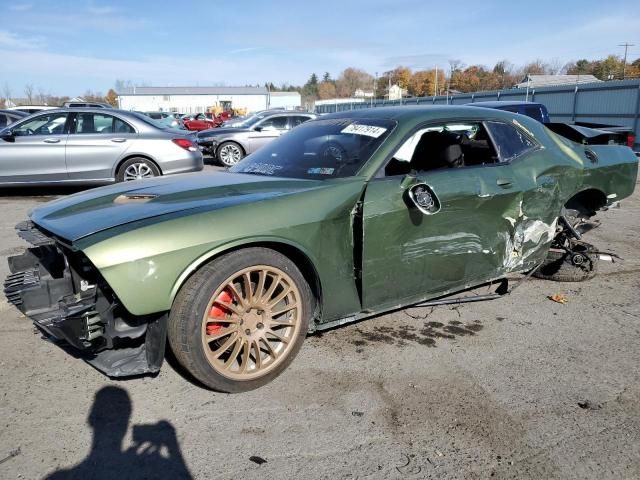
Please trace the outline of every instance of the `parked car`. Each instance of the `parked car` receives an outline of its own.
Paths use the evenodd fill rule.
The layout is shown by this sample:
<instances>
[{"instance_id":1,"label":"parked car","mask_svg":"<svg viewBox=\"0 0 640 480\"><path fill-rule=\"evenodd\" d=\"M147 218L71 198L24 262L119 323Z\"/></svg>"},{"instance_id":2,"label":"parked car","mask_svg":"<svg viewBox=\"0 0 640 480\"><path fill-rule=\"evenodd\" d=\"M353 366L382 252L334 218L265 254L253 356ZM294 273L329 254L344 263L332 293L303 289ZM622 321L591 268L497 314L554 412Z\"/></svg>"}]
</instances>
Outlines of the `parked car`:
<instances>
[{"instance_id":1,"label":"parked car","mask_svg":"<svg viewBox=\"0 0 640 480\"><path fill-rule=\"evenodd\" d=\"M214 120L209 118L203 113L196 114L188 114L183 117L182 118L184 125L187 130L196 131L200 131L209 129L214 128L217 126Z\"/></svg>"},{"instance_id":2,"label":"parked car","mask_svg":"<svg viewBox=\"0 0 640 480\"><path fill-rule=\"evenodd\" d=\"M68 101L63 104L63 108L98 108L113 109L114 107L110 104L98 102L76 102Z\"/></svg>"},{"instance_id":3,"label":"parked car","mask_svg":"<svg viewBox=\"0 0 640 480\"><path fill-rule=\"evenodd\" d=\"M171 128L180 129L184 129L184 123L180 117L176 114L171 112L142 112L147 116Z\"/></svg>"},{"instance_id":4,"label":"parked car","mask_svg":"<svg viewBox=\"0 0 640 480\"><path fill-rule=\"evenodd\" d=\"M583 146L563 139L531 118L497 110L462 107L414 106L346 111L306 122L226 171L121 184L83 192L34 208L28 222L18 225L18 235L38 246L8 260L11 273L5 283L6 297L48 335L65 340L98 369L114 377L156 372L162 365L167 338L178 361L198 380L214 390L241 393L272 381L292 362L307 334L423 302L444 303L447 295L512 275L552 266L545 276L559 279L573 271L575 280L592 277L599 254L577 238L580 221L634 192L639 162L627 147L612 145ZM493 295L458 297L455 302L497 298L509 290L500 287Z\"/></svg>"},{"instance_id":5,"label":"parked car","mask_svg":"<svg viewBox=\"0 0 640 480\"><path fill-rule=\"evenodd\" d=\"M470 106L499 109L528 116L545 124L551 130L573 141L584 144L612 144L626 145L633 149L636 139L634 128L598 123L577 121L571 122L551 122L547 108L543 103L520 101L484 101L466 104Z\"/></svg>"},{"instance_id":6,"label":"parked car","mask_svg":"<svg viewBox=\"0 0 640 480\"><path fill-rule=\"evenodd\" d=\"M28 116L30 114L17 110L0 110L0 129L5 127L24 117Z\"/></svg>"},{"instance_id":7,"label":"parked car","mask_svg":"<svg viewBox=\"0 0 640 480\"><path fill-rule=\"evenodd\" d=\"M37 113L43 110L49 110L59 108L51 106L43 105L23 105L21 106L10 107L6 110L11 110L20 111L29 114Z\"/></svg>"},{"instance_id":8,"label":"parked car","mask_svg":"<svg viewBox=\"0 0 640 480\"><path fill-rule=\"evenodd\" d=\"M238 117L234 117L224 121L220 126L224 128L233 127L241 127L245 125L248 121L254 117L263 117L267 115L278 113L281 113L285 110L282 108L276 108L254 112L252 114Z\"/></svg>"},{"instance_id":9,"label":"parked car","mask_svg":"<svg viewBox=\"0 0 640 480\"><path fill-rule=\"evenodd\" d=\"M202 155L192 137L175 130L164 128L145 116L120 110L67 108L43 112L28 117L0 130L0 185L77 183L88 184L100 184L201 170L203 166Z\"/></svg>"},{"instance_id":10,"label":"parked car","mask_svg":"<svg viewBox=\"0 0 640 480\"><path fill-rule=\"evenodd\" d=\"M204 153L213 156L224 166L232 166L248 155L262 147L298 125L317 117L316 114L300 112L279 112L277 113L256 116L251 121L247 121L242 127L211 129L199 132L197 136L197 141Z\"/></svg>"}]
</instances>

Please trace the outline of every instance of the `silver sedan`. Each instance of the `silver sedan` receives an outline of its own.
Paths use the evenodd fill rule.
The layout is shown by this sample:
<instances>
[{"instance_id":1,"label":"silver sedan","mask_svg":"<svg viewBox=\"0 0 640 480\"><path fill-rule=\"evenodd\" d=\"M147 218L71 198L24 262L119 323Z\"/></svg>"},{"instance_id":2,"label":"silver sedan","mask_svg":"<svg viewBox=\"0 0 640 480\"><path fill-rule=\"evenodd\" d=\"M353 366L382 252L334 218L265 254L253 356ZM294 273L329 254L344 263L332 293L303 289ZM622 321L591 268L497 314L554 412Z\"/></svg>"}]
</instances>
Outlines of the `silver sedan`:
<instances>
[{"instance_id":1,"label":"silver sedan","mask_svg":"<svg viewBox=\"0 0 640 480\"><path fill-rule=\"evenodd\" d=\"M269 111L264 113L247 118L240 127L228 127L211 129L198 132L197 139L199 145L203 152L216 158L223 166L232 166L242 159L301 123L316 118L317 114L303 112Z\"/></svg>"},{"instance_id":2,"label":"silver sedan","mask_svg":"<svg viewBox=\"0 0 640 480\"><path fill-rule=\"evenodd\" d=\"M99 184L148 178L156 176L203 170L203 158L192 134L167 128L140 114L119 110L92 108L66 108L39 112L0 130L0 185L6 186L26 184L59 184L64 183Z\"/></svg>"}]
</instances>

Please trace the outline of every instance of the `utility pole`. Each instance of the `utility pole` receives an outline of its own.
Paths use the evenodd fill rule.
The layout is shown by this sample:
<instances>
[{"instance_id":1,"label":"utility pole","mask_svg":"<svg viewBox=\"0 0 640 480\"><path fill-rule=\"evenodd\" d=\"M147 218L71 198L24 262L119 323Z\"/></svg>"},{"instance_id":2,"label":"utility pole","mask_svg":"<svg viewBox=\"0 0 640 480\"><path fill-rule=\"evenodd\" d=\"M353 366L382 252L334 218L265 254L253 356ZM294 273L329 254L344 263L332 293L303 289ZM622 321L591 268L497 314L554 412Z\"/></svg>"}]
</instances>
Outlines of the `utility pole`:
<instances>
[{"instance_id":1,"label":"utility pole","mask_svg":"<svg viewBox=\"0 0 640 480\"><path fill-rule=\"evenodd\" d=\"M620 47L624 47L625 51L624 55L623 64L622 79L624 80L625 79L626 67L627 56L628 48L631 47L635 46L634 44L630 44L627 42L623 43L625 44L621 44L617 45Z\"/></svg>"},{"instance_id":2,"label":"utility pole","mask_svg":"<svg viewBox=\"0 0 640 480\"><path fill-rule=\"evenodd\" d=\"M435 80L434 93L434 97L437 96L438 86L438 68L436 64L435 66Z\"/></svg>"}]
</instances>

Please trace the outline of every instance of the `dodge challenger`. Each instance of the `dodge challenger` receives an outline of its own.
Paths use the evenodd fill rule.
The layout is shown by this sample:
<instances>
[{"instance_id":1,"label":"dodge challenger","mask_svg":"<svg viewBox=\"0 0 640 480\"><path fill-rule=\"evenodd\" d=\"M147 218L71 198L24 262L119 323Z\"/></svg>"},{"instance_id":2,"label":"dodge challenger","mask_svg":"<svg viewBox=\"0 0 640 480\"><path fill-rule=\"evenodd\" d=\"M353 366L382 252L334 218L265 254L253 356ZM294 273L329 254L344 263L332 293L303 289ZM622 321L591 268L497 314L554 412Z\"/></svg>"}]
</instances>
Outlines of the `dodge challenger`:
<instances>
[{"instance_id":1,"label":"dodge challenger","mask_svg":"<svg viewBox=\"0 0 640 480\"><path fill-rule=\"evenodd\" d=\"M592 277L597 250L582 241L580 226L598 211L633 193L639 162L628 146L574 144L531 118L498 110L467 107L413 107L365 109L334 114L309 121L244 159L228 171L150 179L84 191L35 208L17 228L19 236L34 246L8 260L11 272L5 283L5 296L43 332L72 346L94 367L114 378L159 371L168 342L179 362L203 385L220 392L242 392L262 386L279 375L295 357L307 334L388 311L444 298L471 288L504 279L507 274L537 272L545 278L573 280Z\"/></svg>"}]
</instances>

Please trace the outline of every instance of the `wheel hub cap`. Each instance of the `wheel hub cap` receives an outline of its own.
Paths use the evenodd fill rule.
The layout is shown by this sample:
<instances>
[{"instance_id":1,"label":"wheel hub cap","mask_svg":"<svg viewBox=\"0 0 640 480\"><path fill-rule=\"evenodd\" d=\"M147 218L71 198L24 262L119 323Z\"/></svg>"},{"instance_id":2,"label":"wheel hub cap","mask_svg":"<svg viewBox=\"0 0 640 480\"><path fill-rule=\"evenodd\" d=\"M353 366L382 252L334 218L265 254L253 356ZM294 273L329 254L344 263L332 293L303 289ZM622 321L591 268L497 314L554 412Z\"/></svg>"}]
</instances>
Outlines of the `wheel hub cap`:
<instances>
[{"instance_id":1,"label":"wheel hub cap","mask_svg":"<svg viewBox=\"0 0 640 480\"><path fill-rule=\"evenodd\" d=\"M301 316L300 294L292 279L284 272L272 266L257 266L242 270L228 278L212 296L203 319L202 339L207 359L212 367L219 373L235 380L246 380L262 376L270 371L285 358L299 332Z\"/></svg>"}]
</instances>

